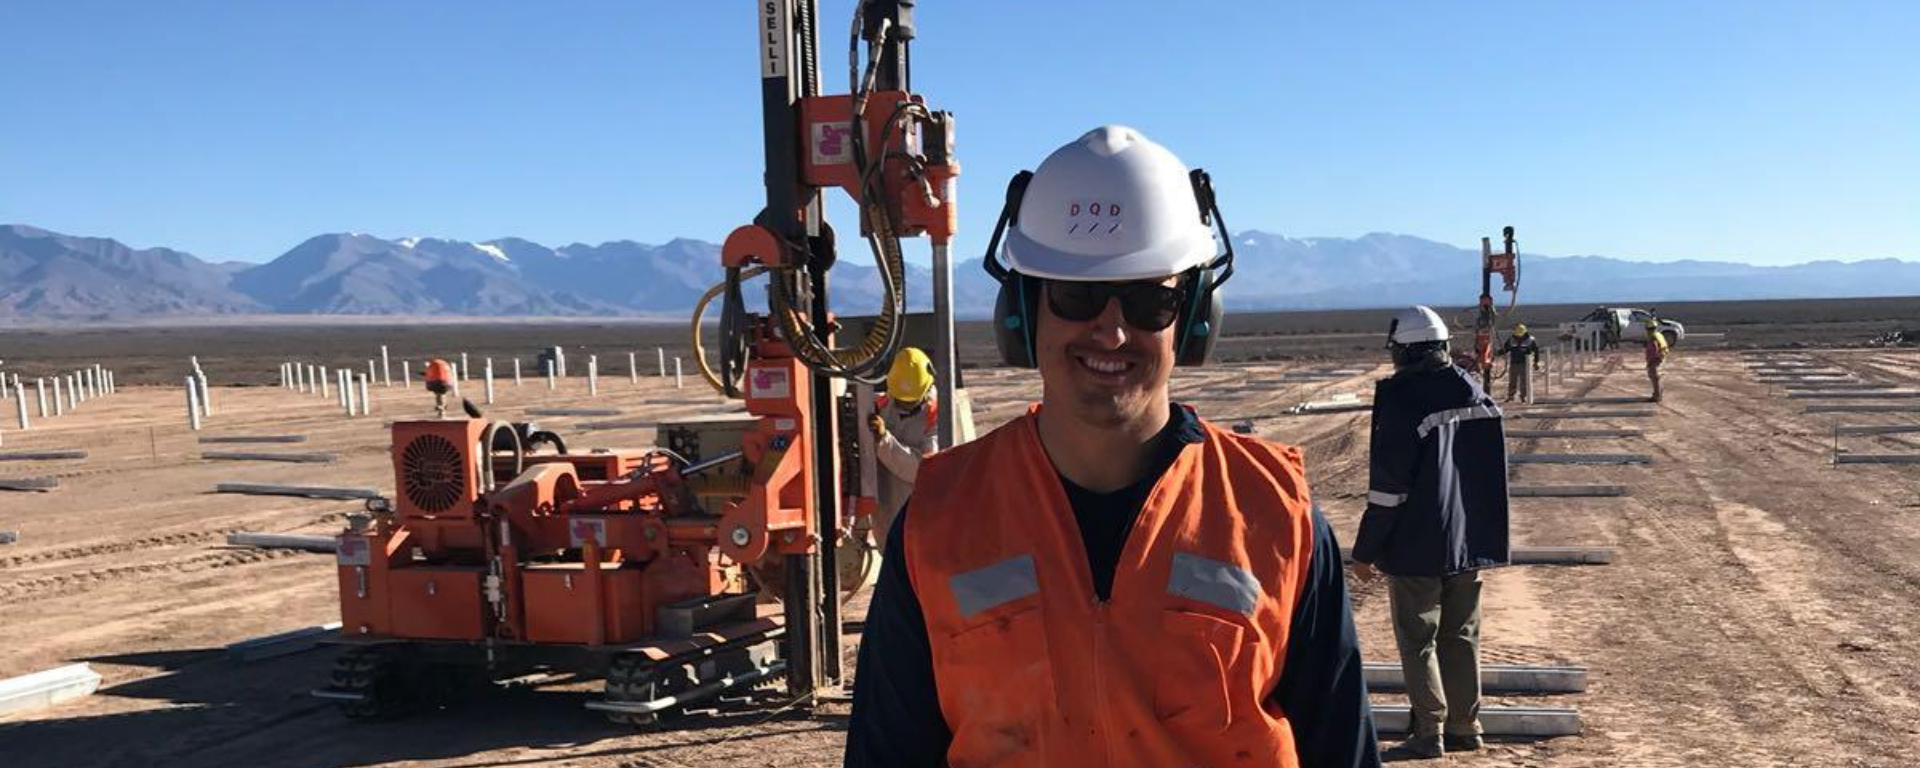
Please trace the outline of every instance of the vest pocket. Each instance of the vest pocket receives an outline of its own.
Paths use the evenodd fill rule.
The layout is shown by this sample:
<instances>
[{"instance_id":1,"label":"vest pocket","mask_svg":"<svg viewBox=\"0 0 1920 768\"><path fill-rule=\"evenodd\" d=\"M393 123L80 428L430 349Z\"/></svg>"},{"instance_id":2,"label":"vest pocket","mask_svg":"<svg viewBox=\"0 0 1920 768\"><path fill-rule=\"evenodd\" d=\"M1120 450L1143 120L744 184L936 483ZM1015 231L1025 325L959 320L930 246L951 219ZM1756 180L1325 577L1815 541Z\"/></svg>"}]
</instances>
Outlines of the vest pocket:
<instances>
[{"instance_id":1,"label":"vest pocket","mask_svg":"<svg viewBox=\"0 0 1920 768\"><path fill-rule=\"evenodd\" d=\"M947 758L952 766L1043 766L1045 721L1058 708L1041 609L1037 603L953 634L934 648L943 706L954 736Z\"/></svg>"},{"instance_id":2,"label":"vest pocket","mask_svg":"<svg viewBox=\"0 0 1920 768\"><path fill-rule=\"evenodd\" d=\"M1237 622L1189 611L1169 609L1162 612L1162 652L1159 656L1154 691L1155 716L1170 725L1182 725L1203 733L1222 733L1235 721L1232 693L1239 678L1250 673L1244 667L1249 658L1243 647L1249 630Z\"/></svg>"}]
</instances>

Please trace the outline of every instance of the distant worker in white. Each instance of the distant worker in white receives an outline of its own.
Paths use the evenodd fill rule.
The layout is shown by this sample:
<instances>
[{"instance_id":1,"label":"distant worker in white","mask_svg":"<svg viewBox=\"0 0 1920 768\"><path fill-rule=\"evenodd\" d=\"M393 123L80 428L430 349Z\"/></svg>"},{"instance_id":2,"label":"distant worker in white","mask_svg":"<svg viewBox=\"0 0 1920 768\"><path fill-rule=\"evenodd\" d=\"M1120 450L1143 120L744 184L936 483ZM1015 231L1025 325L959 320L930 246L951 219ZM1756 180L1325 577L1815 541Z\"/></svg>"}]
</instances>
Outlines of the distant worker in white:
<instances>
[{"instance_id":1,"label":"distant worker in white","mask_svg":"<svg viewBox=\"0 0 1920 768\"><path fill-rule=\"evenodd\" d=\"M1390 609L1411 711L1410 737L1396 750L1404 757L1436 758L1448 751L1469 751L1481 748L1479 660L1480 570L1509 562L1507 462L1501 411L1471 373L1449 362L1447 329L1435 311L1419 305L1398 312L1390 324L1388 345L1396 371L1376 385L1371 428L1368 502L1352 552L1356 576L1370 580L1376 568L1389 576Z\"/></svg>"},{"instance_id":2,"label":"distant worker in white","mask_svg":"<svg viewBox=\"0 0 1920 768\"><path fill-rule=\"evenodd\" d=\"M869 423L875 437L875 455L884 470L880 475L878 507L874 522L875 542L885 542L893 520L910 495L922 459L938 450L938 399L934 384L934 371L930 357L918 347L905 347L895 354L888 374L886 393L880 397Z\"/></svg>"}]
</instances>

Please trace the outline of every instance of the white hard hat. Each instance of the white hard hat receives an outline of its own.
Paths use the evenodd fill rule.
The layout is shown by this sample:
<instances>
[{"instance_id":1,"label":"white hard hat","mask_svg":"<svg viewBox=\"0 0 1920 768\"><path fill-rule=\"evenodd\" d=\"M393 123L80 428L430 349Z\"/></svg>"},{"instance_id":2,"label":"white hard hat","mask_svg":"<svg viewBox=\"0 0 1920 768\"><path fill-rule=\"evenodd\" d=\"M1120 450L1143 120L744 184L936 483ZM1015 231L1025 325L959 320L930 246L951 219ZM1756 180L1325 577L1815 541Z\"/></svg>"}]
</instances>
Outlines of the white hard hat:
<instances>
[{"instance_id":1,"label":"white hard hat","mask_svg":"<svg viewBox=\"0 0 1920 768\"><path fill-rule=\"evenodd\" d=\"M1213 231L1206 221L1188 168L1170 152L1129 127L1107 124L1052 152L1031 176L1004 248L1004 260L1016 271L1033 277L1072 281L1122 281L1166 277L1208 264L1217 256Z\"/></svg>"},{"instance_id":2,"label":"white hard hat","mask_svg":"<svg viewBox=\"0 0 1920 768\"><path fill-rule=\"evenodd\" d=\"M1395 344L1409 344L1449 340L1450 335L1446 325L1440 316L1433 310L1425 306L1416 306L1396 311L1389 328L1389 342Z\"/></svg>"}]
</instances>

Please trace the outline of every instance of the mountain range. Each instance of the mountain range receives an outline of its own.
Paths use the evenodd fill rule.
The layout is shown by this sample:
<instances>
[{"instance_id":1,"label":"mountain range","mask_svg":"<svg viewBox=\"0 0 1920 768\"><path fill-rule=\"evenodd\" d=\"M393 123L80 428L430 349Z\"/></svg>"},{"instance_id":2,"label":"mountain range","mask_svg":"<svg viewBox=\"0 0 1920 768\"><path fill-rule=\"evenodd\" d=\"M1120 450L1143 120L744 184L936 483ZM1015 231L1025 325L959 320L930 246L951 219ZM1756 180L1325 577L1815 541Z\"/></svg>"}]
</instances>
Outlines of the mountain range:
<instances>
[{"instance_id":1,"label":"mountain range","mask_svg":"<svg viewBox=\"0 0 1920 768\"><path fill-rule=\"evenodd\" d=\"M169 248L132 249L112 239L67 235L23 225L0 225L0 317L28 320L107 320L175 316L267 314L433 316L605 316L683 318L706 289L722 279L718 244L684 238L657 245L625 241L552 247L517 238L473 242L432 238L388 239L360 233L318 234L266 263L211 263ZM1465 305L1477 294L1479 253L1412 236L1378 233L1356 238L1294 238L1252 230L1234 235L1236 273L1225 289L1233 309L1321 309L1380 307L1419 303ZM1525 254L1521 260L1521 296L1529 303L1653 302L1691 300L1920 295L1920 263L1888 258L1853 262L1817 261L1787 266L1759 266L1723 261L1638 262L1595 256L1554 257ZM879 305L880 276L856 242L846 249L832 275L836 310L863 315ZM973 318L990 314L996 287L975 258L955 263L955 312ZM930 270L908 263L909 306L930 307Z\"/></svg>"}]
</instances>

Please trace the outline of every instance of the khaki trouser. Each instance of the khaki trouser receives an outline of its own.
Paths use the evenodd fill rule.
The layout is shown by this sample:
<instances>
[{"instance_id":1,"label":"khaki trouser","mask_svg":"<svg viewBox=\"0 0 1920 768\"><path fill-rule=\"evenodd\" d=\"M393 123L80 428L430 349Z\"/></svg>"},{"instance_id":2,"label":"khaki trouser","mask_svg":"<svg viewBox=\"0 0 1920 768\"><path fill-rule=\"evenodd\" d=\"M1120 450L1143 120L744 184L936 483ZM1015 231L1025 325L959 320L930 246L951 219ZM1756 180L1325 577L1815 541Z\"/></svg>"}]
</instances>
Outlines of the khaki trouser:
<instances>
[{"instance_id":1,"label":"khaki trouser","mask_svg":"<svg viewBox=\"0 0 1920 768\"><path fill-rule=\"evenodd\" d=\"M1652 388L1651 400L1659 403L1662 399L1662 392L1660 370L1662 362L1655 361L1647 363L1647 374L1650 380Z\"/></svg>"},{"instance_id":2,"label":"khaki trouser","mask_svg":"<svg viewBox=\"0 0 1920 768\"><path fill-rule=\"evenodd\" d=\"M1478 657L1481 581L1477 570L1448 577L1391 577L1389 591L1393 624L1411 709L1411 733L1415 736L1431 736L1444 730L1447 735L1476 735L1482 733L1478 718L1481 700Z\"/></svg>"},{"instance_id":3,"label":"khaki trouser","mask_svg":"<svg viewBox=\"0 0 1920 768\"><path fill-rule=\"evenodd\" d=\"M1533 404L1534 398L1533 383L1531 377L1532 370L1529 364L1514 364L1510 363L1508 373L1507 400L1511 401L1517 396L1525 403ZM1530 357L1526 360L1531 361Z\"/></svg>"}]
</instances>

